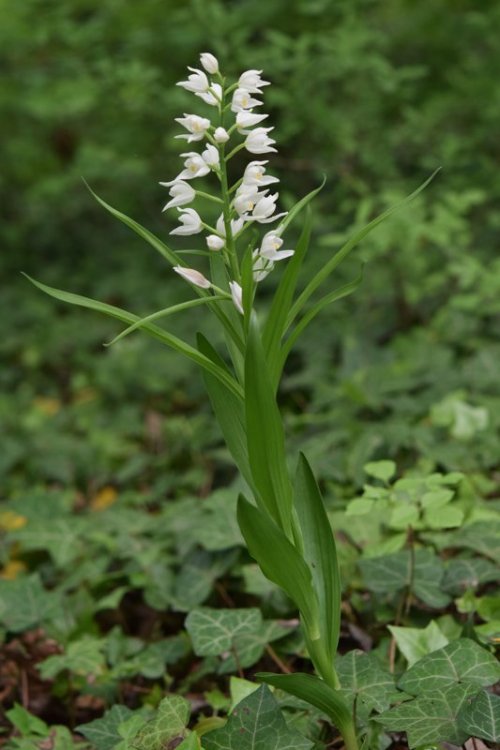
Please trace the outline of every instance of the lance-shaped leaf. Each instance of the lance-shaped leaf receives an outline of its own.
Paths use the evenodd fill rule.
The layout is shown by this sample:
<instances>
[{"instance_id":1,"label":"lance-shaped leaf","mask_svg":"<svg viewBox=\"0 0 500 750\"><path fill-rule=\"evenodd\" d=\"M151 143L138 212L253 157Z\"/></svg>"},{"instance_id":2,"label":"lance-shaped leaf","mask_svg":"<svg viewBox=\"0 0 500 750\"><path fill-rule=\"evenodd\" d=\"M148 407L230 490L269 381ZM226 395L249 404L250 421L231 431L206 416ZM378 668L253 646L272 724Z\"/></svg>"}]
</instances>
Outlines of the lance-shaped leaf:
<instances>
[{"instance_id":1,"label":"lance-shaped leaf","mask_svg":"<svg viewBox=\"0 0 500 750\"><path fill-rule=\"evenodd\" d=\"M302 538L304 558L311 571L313 584L318 598L322 639L325 644L328 658L332 662L336 652L339 637L340 621L341 587L335 541L319 488L305 456L301 453L299 460L294 483L294 506L297 513Z\"/></svg>"},{"instance_id":2,"label":"lance-shaped leaf","mask_svg":"<svg viewBox=\"0 0 500 750\"><path fill-rule=\"evenodd\" d=\"M356 232L322 268L307 285L294 304L289 313L287 327L291 324L302 309L307 301L316 290L330 275L340 263L344 260L354 247L376 227L396 211L401 209L414 199L432 180L439 170L436 170L421 186L399 203L391 207L374 219L362 229Z\"/></svg>"},{"instance_id":3,"label":"lance-shaped leaf","mask_svg":"<svg viewBox=\"0 0 500 750\"><path fill-rule=\"evenodd\" d=\"M203 374L204 383L215 414L228 448L240 471L250 488L255 489L248 458L245 417L243 401L227 389L220 380L204 369ZM226 371L230 374L225 363L208 341L202 334L198 333L197 340L199 352L221 369Z\"/></svg>"},{"instance_id":4,"label":"lance-shaped leaf","mask_svg":"<svg viewBox=\"0 0 500 750\"><path fill-rule=\"evenodd\" d=\"M281 675L269 673L257 673L256 678L284 691L311 704L327 715L341 732L346 741L354 738L354 733L350 711L346 703L340 694L329 686L322 680L312 675L300 673Z\"/></svg>"},{"instance_id":5,"label":"lance-shaped leaf","mask_svg":"<svg viewBox=\"0 0 500 750\"><path fill-rule=\"evenodd\" d=\"M243 395L241 387L228 372L215 365L212 361L203 355L197 350L177 337L169 333L152 323L146 323L141 326L148 334L192 360L216 377L234 394L241 397ZM140 320L138 316L122 309L84 296L63 291L41 283L24 274L34 285L49 295L61 301L97 311L127 323L132 324Z\"/></svg>"},{"instance_id":6,"label":"lance-shaped leaf","mask_svg":"<svg viewBox=\"0 0 500 750\"><path fill-rule=\"evenodd\" d=\"M280 355L281 341L286 329L286 323L288 312L293 301L293 297L304 258L308 249L310 237L312 220L310 211L308 210L302 232L296 246L294 254L288 262L277 289L273 296L271 308L263 328L262 340L269 367L271 380L277 387L282 367L280 363Z\"/></svg>"},{"instance_id":7,"label":"lance-shaped leaf","mask_svg":"<svg viewBox=\"0 0 500 750\"><path fill-rule=\"evenodd\" d=\"M279 225L280 234L293 222L296 217L313 199L322 189L324 186L326 181L326 177L324 177L320 185L297 202Z\"/></svg>"},{"instance_id":8,"label":"lance-shaped leaf","mask_svg":"<svg viewBox=\"0 0 500 750\"><path fill-rule=\"evenodd\" d=\"M278 375L280 375L287 358L290 352L298 339L307 327L321 311L325 307L330 304L353 293L359 286L362 280L362 272L358 277L352 281L333 291L323 297L307 311L294 328L281 349L279 360Z\"/></svg>"},{"instance_id":9,"label":"lance-shaped leaf","mask_svg":"<svg viewBox=\"0 0 500 750\"><path fill-rule=\"evenodd\" d=\"M465 704L460 713L458 719L458 724L460 728L469 735L475 738L484 739L493 742L500 742L500 696L483 691L480 691L473 699Z\"/></svg>"},{"instance_id":10,"label":"lance-shaped leaf","mask_svg":"<svg viewBox=\"0 0 500 750\"><path fill-rule=\"evenodd\" d=\"M312 586L311 571L297 550L287 538L279 527L264 513L240 496L238 502L238 522L252 557L257 561L266 577L281 587L296 604L302 616L309 637L313 642L320 637L318 602L316 594Z\"/></svg>"},{"instance_id":11,"label":"lance-shaped leaf","mask_svg":"<svg viewBox=\"0 0 500 750\"><path fill-rule=\"evenodd\" d=\"M87 188L100 205L106 209L109 213L129 227L137 234L146 241L172 265L184 265L176 253L151 232L136 221L111 206L96 194L84 180Z\"/></svg>"},{"instance_id":12,"label":"lance-shaped leaf","mask_svg":"<svg viewBox=\"0 0 500 750\"><path fill-rule=\"evenodd\" d=\"M249 328L245 361L245 407L246 427L249 461L256 488L269 514L284 531L287 536L291 539L292 489L286 463L284 436L282 421L269 374L256 318L252 316Z\"/></svg>"}]
</instances>

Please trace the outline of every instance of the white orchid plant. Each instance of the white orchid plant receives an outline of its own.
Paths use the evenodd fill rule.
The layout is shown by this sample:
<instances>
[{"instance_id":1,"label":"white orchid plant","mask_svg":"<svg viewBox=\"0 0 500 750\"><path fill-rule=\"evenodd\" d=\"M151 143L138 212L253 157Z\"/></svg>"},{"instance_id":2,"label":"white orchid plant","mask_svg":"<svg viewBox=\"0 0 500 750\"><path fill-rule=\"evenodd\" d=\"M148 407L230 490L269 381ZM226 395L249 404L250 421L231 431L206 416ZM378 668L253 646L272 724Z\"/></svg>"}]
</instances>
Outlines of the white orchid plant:
<instances>
[{"instance_id":1,"label":"white orchid plant","mask_svg":"<svg viewBox=\"0 0 500 750\"><path fill-rule=\"evenodd\" d=\"M249 551L266 576L286 592L300 613L305 643L316 674L259 674L258 678L305 700L328 714L344 739L347 750L357 750L358 742L355 719L342 694L334 666L340 631L341 590L335 542L318 486L306 458L300 455L294 475L289 472L283 424L276 397L285 361L298 338L324 307L357 289L360 277L316 298L316 293L351 250L377 225L420 192L428 181L396 207L390 208L352 236L297 293L299 276L309 245L311 218L308 209L295 250L283 249L282 234L321 188L301 199L288 213L276 211L278 192L270 193L278 179L266 173L267 160L250 160L240 177L230 185L228 174L231 160L240 150L259 156L275 152L275 142L269 135L273 128L260 125L269 116L260 113L262 89L269 85L258 70L246 70L233 84L220 72L218 60L210 52L200 55L201 69L189 68L190 76L178 84L213 108L213 118L188 113L176 120L185 131L177 137L202 146L201 152L183 152L184 166L175 179L163 183L171 196L164 209L178 209L181 224L169 234L187 236L205 233L206 249L197 249L196 256L208 256L208 273L185 265L184 254L171 248L157 236L95 195L100 204L144 239L190 284L197 297L142 317L112 305L50 287L31 279L36 286L59 300L97 310L129 325L111 343L139 329L193 360L202 368L206 389L229 450L247 486L247 494L238 498L237 518ZM196 347L166 331L155 320L202 305L208 307L223 327L227 349L223 356L202 334L198 334ZM289 258L266 315L256 310L255 290L278 262ZM187 206L198 198L216 203L221 213L213 227L204 221L196 209ZM217 188L214 193L195 189L194 181L213 174ZM264 233L261 238L248 228L280 221L276 228Z\"/></svg>"}]
</instances>

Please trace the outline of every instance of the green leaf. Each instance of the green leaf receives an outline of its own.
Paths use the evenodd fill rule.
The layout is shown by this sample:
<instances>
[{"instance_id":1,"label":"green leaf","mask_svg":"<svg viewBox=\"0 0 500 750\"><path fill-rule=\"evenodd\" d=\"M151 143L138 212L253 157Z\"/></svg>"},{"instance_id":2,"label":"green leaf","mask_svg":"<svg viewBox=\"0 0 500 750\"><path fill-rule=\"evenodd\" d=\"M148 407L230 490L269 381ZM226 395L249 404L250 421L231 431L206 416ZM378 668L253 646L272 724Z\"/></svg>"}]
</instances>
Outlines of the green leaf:
<instances>
[{"instance_id":1,"label":"green leaf","mask_svg":"<svg viewBox=\"0 0 500 750\"><path fill-rule=\"evenodd\" d=\"M464 512L459 508L447 505L446 506L434 509L427 509L424 515L424 522L429 528L436 529L456 528L462 525L464 518Z\"/></svg>"},{"instance_id":2,"label":"green leaf","mask_svg":"<svg viewBox=\"0 0 500 750\"><path fill-rule=\"evenodd\" d=\"M287 537L291 538L292 488L287 468L282 420L270 379L256 318L254 314L250 320L245 361L245 406L246 428L249 460L254 483L258 493L256 499L260 507L266 510L273 519L283 530Z\"/></svg>"},{"instance_id":3,"label":"green leaf","mask_svg":"<svg viewBox=\"0 0 500 750\"><path fill-rule=\"evenodd\" d=\"M216 377L234 394L241 397L243 393L240 386L228 372L218 367L209 359L177 337L150 323L146 323L141 326L148 334L192 360ZM120 308L82 296L47 286L31 278L27 274L23 274L34 285L49 295L60 301L94 310L127 323L134 323L140 320L139 317Z\"/></svg>"},{"instance_id":4,"label":"green leaf","mask_svg":"<svg viewBox=\"0 0 500 750\"><path fill-rule=\"evenodd\" d=\"M262 625L262 616L260 610L256 608L240 609L216 609L205 607L192 610L186 619L185 626L192 640L195 653L200 656L208 656L219 655L232 649L236 636L247 633L255 633Z\"/></svg>"},{"instance_id":5,"label":"green leaf","mask_svg":"<svg viewBox=\"0 0 500 750\"><path fill-rule=\"evenodd\" d=\"M35 735L46 736L49 732L49 727L44 721L33 715L18 703L15 703L13 708L5 712L5 716L18 731L22 735Z\"/></svg>"},{"instance_id":6,"label":"green leaf","mask_svg":"<svg viewBox=\"0 0 500 750\"><path fill-rule=\"evenodd\" d=\"M500 742L500 696L484 691L480 691L474 698L466 703L459 714L458 721L459 728L474 738L484 739L493 742Z\"/></svg>"},{"instance_id":7,"label":"green leaf","mask_svg":"<svg viewBox=\"0 0 500 750\"><path fill-rule=\"evenodd\" d=\"M311 640L320 638L318 600L312 585L311 571L296 549L276 524L267 516L240 496L238 502L238 521L250 553L259 564L265 576L282 588L295 603L300 611Z\"/></svg>"},{"instance_id":8,"label":"green leaf","mask_svg":"<svg viewBox=\"0 0 500 750\"><path fill-rule=\"evenodd\" d=\"M449 641L434 621L432 621L424 628L415 628L392 626L389 625L388 628L393 636L399 649L407 661L409 667L428 654L447 645Z\"/></svg>"},{"instance_id":9,"label":"green leaf","mask_svg":"<svg viewBox=\"0 0 500 750\"><path fill-rule=\"evenodd\" d=\"M353 649L337 659L335 663L337 673L341 686L339 692L349 705L357 704L358 708L362 703L368 715L374 708L379 712L389 708L392 697L396 691L393 676L381 663L375 654Z\"/></svg>"},{"instance_id":10,"label":"green leaf","mask_svg":"<svg viewBox=\"0 0 500 750\"><path fill-rule=\"evenodd\" d=\"M184 265L176 253L151 232L134 220L114 208L97 195L84 180L86 187L96 200L102 206L117 219L125 224L143 239L151 245L158 252L172 265Z\"/></svg>"},{"instance_id":11,"label":"green leaf","mask_svg":"<svg viewBox=\"0 0 500 750\"><path fill-rule=\"evenodd\" d=\"M500 537L500 521L491 519L486 521L478 521L462 528L449 537L449 547L466 547L471 549L477 554L481 554L494 560L495 562L500 563L500 546L497 541Z\"/></svg>"},{"instance_id":12,"label":"green leaf","mask_svg":"<svg viewBox=\"0 0 500 750\"><path fill-rule=\"evenodd\" d=\"M451 594L457 596L470 589L474 590L483 584L489 582L498 580L498 567L489 561L479 557L468 559L456 558L452 559L447 563L442 584L443 588Z\"/></svg>"},{"instance_id":13,"label":"green leaf","mask_svg":"<svg viewBox=\"0 0 500 750\"><path fill-rule=\"evenodd\" d=\"M190 705L187 700L178 695L168 695L159 704L155 718L147 723L137 734L132 743L137 750L163 750L172 740L186 737L186 726L189 720L190 712Z\"/></svg>"},{"instance_id":14,"label":"green leaf","mask_svg":"<svg viewBox=\"0 0 500 750\"><path fill-rule=\"evenodd\" d=\"M394 477L397 468L395 462L390 460L379 460L381 461L369 462L364 467L364 471L370 476L380 480L386 483Z\"/></svg>"},{"instance_id":15,"label":"green leaf","mask_svg":"<svg viewBox=\"0 0 500 750\"><path fill-rule=\"evenodd\" d=\"M243 632L237 635L234 639L234 648L232 652L226 655L218 670L218 674L224 674L233 673L240 668L248 668L260 660L268 644L290 634L291 628L281 624L278 621L268 620L261 623L261 625L253 631Z\"/></svg>"},{"instance_id":16,"label":"green leaf","mask_svg":"<svg viewBox=\"0 0 500 750\"><path fill-rule=\"evenodd\" d=\"M58 567L63 568L69 565L85 552L82 538L86 525L82 519L74 518L52 518L48 519L30 521L25 527L11 533L11 539L17 541L24 550L43 550L48 552Z\"/></svg>"},{"instance_id":17,"label":"green leaf","mask_svg":"<svg viewBox=\"0 0 500 750\"><path fill-rule=\"evenodd\" d=\"M405 673L399 683L399 687L406 692L415 695L427 692L439 692L452 685L459 684L470 684L477 687L487 686L495 683L500 677L500 666L490 653L470 639L461 638L453 641L443 648L433 652L421 659Z\"/></svg>"},{"instance_id":18,"label":"green leaf","mask_svg":"<svg viewBox=\"0 0 500 750\"><path fill-rule=\"evenodd\" d=\"M316 290L331 274L334 270L347 256L355 246L377 226L390 216L394 212L401 209L416 197L432 180L439 170L436 170L419 188L400 202L387 210L374 219L362 229L356 232L322 268L307 285L292 307L289 314L289 321L294 320L310 297Z\"/></svg>"},{"instance_id":19,"label":"green leaf","mask_svg":"<svg viewBox=\"0 0 500 750\"><path fill-rule=\"evenodd\" d=\"M245 417L243 401L227 389L219 380L206 370L203 370L203 380L219 425L229 450L241 473L248 485L253 489L253 479L250 469L247 445ZM226 364L203 335L198 332L197 339L198 348L202 355L209 359L219 368L228 372Z\"/></svg>"},{"instance_id":20,"label":"green leaf","mask_svg":"<svg viewBox=\"0 0 500 750\"><path fill-rule=\"evenodd\" d=\"M114 705L111 709L107 710L102 717L91 722L77 726L76 730L89 740L98 750L112 750L122 739L118 729L120 725L133 716L133 712L127 706L121 705Z\"/></svg>"},{"instance_id":21,"label":"green leaf","mask_svg":"<svg viewBox=\"0 0 500 750\"><path fill-rule=\"evenodd\" d=\"M337 555L334 537L319 488L305 456L300 454L294 482L294 505L298 518L304 558L311 571L312 581L318 599L322 642L326 648L326 659L332 664L337 649L340 627L341 587Z\"/></svg>"},{"instance_id":22,"label":"green leaf","mask_svg":"<svg viewBox=\"0 0 500 750\"><path fill-rule=\"evenodd\" d=\"M113 338L106 346L111 346L134 331L143 327L145 323L152 322L160 318L169 316L197 306L209 304L222 300L229 299L221 295L210 295L181 303L162 309L140 319Z\"/></svg>"},{"instance_id":23,"label":"green leaf","mask_svg":"<svg viewBox=\"0 0 500 750\"><path fill-rule=\"evenodd\" d=\"M40 626L45 623L56 618L62 614L61 602L59 594L45 590L37 573L27 577L11 581L0 579L0 621L8 631L20 632L36 626Z\"/></svg>"},{"instance_id":24,"label":"green leaf","mask_svg":"<svg viewBox=\"0 0 500 750\"><path fill-rule=\"evenodd\" d=\"M405 550L392 554L374 558L361 559L359 563L367 586L372 592L391 594L403 590L411 584L415 595L430 606L438 608L446 605L450 600L448 596L442 592L439 587L443 574L444 569L441 561L430 549L415 550L413 573L412 572L412 560L409 550Z\"/></svg>"},{"instance_id":25,"label":"green leaf","mask_svg":"<svg viewBox=\"0 0 500 750\"><path fill-rule=\"evenodd\" d=\"M313 705L328 716L336 727L345 735L347 728L352 725L351 713L340 692L331 688L322 680L312 675L299 673L280 675L268 673L257 673L255 678L282 690Z\"/></svg>"},{"instance_id":26,"label":"green leaf","mask_svg":"<svg viewBox=\"0 0 500 750\"><path fill-rule=\"evenodd\" d=\"M312 743L296 731L288 727L274 698L267 687L263 685L257 690L241 701L231 713L225 726L203 735L203 750L308 750L312 747Z\"/></svg>"},{"instance_id":27,"label":"green leaf","mask_svg":"<svg viewBox=\"0 0 500 750\"><path fill-rule=\"evenodd\" d=\"M79 640L69 644L64 654L59 654L49 657L42 662L39 666L40 673L43 679L51 679L57 676L61 671L66 670L74 674L83 676L98 675L103 672L105 664L103 653L104 644L102 639L98 639L90 636L85 636Z\"/></svg>"},{"instance_id":28,"label":"green leaf","mask_svg":"<svg viewBox=\"0 0 500 750\"><path fill-rule=\"evenodd\" d=\"M441 741L445 741L461 745L468 739L468 735L458 727L458 717L463 706L476 689L470 685L451 685L444 689L404 703L374 718L378 722L382 724L387 731L406 731L410 748L433 744Z\"/></svg>"},{"instance_id":29,"label":"green leaf","mask_svg":"<svg viewBox=\"0 0 500 750\"><path fill-rule=\"evenodd\" d=\"M280 379L282 358L280 354L281 340L286 330L286 324L288 312L291 306L301 267L309 245L312 221L311 212L308 210L303 229L296 246L294 254L288 262L277 289L274 294L271 308L263 328L262 340L265 353L269 366L271 380L276 389Z\"/></svg>"}]
</instances>

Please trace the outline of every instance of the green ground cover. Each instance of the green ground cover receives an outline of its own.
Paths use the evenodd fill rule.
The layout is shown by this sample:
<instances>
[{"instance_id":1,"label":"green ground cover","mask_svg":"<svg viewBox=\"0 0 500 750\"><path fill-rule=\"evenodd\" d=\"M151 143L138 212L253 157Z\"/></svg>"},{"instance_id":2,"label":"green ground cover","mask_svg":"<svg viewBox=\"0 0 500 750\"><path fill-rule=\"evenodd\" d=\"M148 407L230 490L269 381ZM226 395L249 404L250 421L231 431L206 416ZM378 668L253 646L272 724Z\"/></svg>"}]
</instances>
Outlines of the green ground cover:
<instances>
[{"instance_id":1,"label":"green ground cover","mask_svg":"<svg viewBox=\"0 0 500 750\"><path fill-rule=\"evenodd\" d=\"M339 286L365 270L358 293L325 310L288 363L278 400L285 418L290 456L304 450L321 481L341 560L344 597L339 674L369 748L434 746L443 739L459 745L469 736L498 742L498 698L488 689L498 679L492 655L500 633L499 544L500 311L498 89L498 2L323 1L141 2L78 0L70 3L0 0L0 41L6 74L0 87L2 256L0 411L2 428L0 526L0 694L5 710L0 741L9 750L84 747L197 748L199 730L204 748L244 749L237 709L225 724L228 711L241 701L257 727L274 726L275 748L330 748L336 734L323 715L278 691L250 693L255 672L304 671L310 669L292 602L262 576L245 549L236 523L235 503L240 483L210 411L198 372L178 356L134 333L111 348L102 347L120 328L95 314L53 303L20 278L21 269L43 281L132 309L140 316L188 297L186 287L137 237L102 211L82 185L81 175L105 198L164 238L172 227L160 212L166 195L156 183L174 175L181 145L172 138L186 99L173 85L202 50L211 49L235 69L262 68L273 83L268 98L281 154L274 168L282 180L282 201L288 206L328 177L315 205L311 264L318 269L351 232L414 189L438 166L442 171L423 194L364 241L338 273ZM203 313L176 318L173 331L191 340L200 328L213 339L217 334ZM460 680L442 671L445 656ZM267 281L267 305L277 281ZM300 226L288 234L292 247Z\"/></svg>"}]
</instances>

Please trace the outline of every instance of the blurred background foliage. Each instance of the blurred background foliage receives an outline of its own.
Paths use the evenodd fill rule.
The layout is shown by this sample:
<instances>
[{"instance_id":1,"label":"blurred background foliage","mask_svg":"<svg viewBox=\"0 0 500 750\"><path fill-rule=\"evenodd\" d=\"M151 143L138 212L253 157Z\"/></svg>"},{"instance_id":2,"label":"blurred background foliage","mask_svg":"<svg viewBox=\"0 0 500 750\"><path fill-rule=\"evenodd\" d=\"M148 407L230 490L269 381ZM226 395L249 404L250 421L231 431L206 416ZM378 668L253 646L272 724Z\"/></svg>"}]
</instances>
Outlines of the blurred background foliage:
<instances>
[{"instance_id":1,"label":"blurred background foliage","mask_svg":"<svg viewBox=\"0 0 500 750\"><path fill-rule=\"evenodd\" d=\"M451 0L219 0L70 0L0 0L0 44L3 76L0 85L1 150L0 197L2 260L0 414L5 436L0 465L5 491L21 495L28 483L72 485L88 497L109 483L163 495L191 488L198 493L227 480L228 466L196 372L178 357L135 334L109 350L101 346L118 328L90 312L63 308L41 295L18 276L21 269L49 284L85 293L145 314L190 294L188 289L137 237L103 211L84 188L82 176L101 197L166 239L175 217L160 213L166 194L157 181L172 179L179 169L176 116L199 105L175 85L204 50L217 54L227 75L261 67L273 84L265 94L279 149L271 168L282 179L281 198L287 208L326 176L328 181L315 205L315 235L310 254L310 266L320 266L350 232L414 189L439 166L440 175L416 201L370 236L338 274L340 284L356 275L365 261L363 286L353 297L328 310L289 362L281 396L290 427L292 449L298 440L330 487L347 494L362 481L362 466L369 459L392 456L400 462L474 473L487 494L498 477L500 264L496 239L500 225L498 38L500 5L497 1ZM175 321L175 331L191 340L197 327L210 325L201 313ZM263 306L276 281L272 277L260 287ZM290 228L288 247L301 228Z\"/></svg>"}]
</instances>

